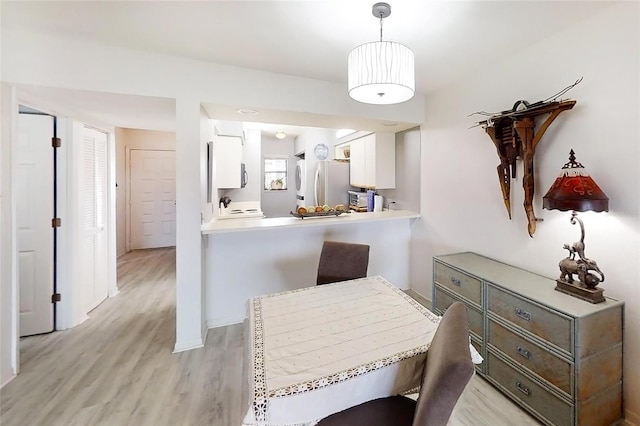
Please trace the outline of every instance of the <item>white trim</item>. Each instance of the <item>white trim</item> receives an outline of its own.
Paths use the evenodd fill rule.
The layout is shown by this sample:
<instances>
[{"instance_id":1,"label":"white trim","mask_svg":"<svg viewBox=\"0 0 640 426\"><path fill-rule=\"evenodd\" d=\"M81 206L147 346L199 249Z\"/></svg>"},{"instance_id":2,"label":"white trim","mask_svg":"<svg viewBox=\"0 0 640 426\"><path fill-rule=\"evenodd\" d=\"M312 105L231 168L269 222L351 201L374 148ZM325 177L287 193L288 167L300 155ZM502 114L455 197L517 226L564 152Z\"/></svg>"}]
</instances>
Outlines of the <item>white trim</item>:
<instances>
[{"instance_id":1,"label":"white trim","mask_svg":"<svg viewBox=\"0 0 640 426\"><path fill-rule=\"evenodd\" d=\"M17 240L16 205L15 199L16 185L13 175L16 168L16 158L13 154L16 150L19 135L18 132L19 127L18 123L19 109L18 95L14 85L11 89L11 108L10 112L11 122L11 136L10 171L10 192L7 196L10 206L10 215L9 219L10 225L10 259L11 266L10 270L11 282L11 348L12 354L11 365L13 369L13 374L16 375L20 373L20 356L19 341L20 337L19 328L19 290L18 273Z\"/></svg>"},{"instance_id":2,"label":"white trim","mask_svg":"<svg viewBox=\"0 0 640 426\"><path fill-rule=\"evenodd\" d=\"M131 222L130 209L131 205L130 182L131 178L130 165L130 153L131 149L129 146L125 146L125 159L124 157L125 165L125 225L124 223L125 231L125 253L131 252Z\"/></svg>"},{"instance_id":3,"label":"white trim","mask_svg":"<svg viewBox=\"0 0 640 426\"><path fill-rule=\"evenodd\" d=\"M116 203L116 137L115 128L111 127L100 128L91 126L85 124L85 126L91 127L107 134L107 197L106 234L107 242L107 272L108 274L107 281L108 290L107 297L112 297L118 294L119 290L117 286L117 233L116 220L117 216Z\"/></svg>"},{"instance_id":4,"label":"white trim","mask_svg":"<svg viewBox=\"0 0 640 426\"><path fill-rule=\"evenodd\" d=\"M16 377L17 377L16 374L11 374L4 377L3 377L1 382L0 383L0 388L2 388L8 384L10 382Z\"/></svg>"},{"instance_id":5,"label":"white trim","mask_svg":"<svg viewBox=\"0 0 640 426\"><path fill-rule=\"evenodd\" d=\"M204 341L201 339L195 339L195 340L183 342L176 342L175 346L174 347L173 353L179 353L181 352L204 347Z\"/></svg>"},{"instance_id":6,"label":"white trim","mask_svg":"<svg viewBox=\"0 0 640 426\"><path fill-rule=\"evenodd\" d=\"M228 317L217 318L211 319L207 319L206 322L207 329L217 328L236 324L244 322L247 318L246 316L241 318L234 316L230 316Z\"/></svg>"},{"instance_id":7,"label":"white trim","mask_svg":"<svg viewBox=\"0 0 640 426\"><path fill-rule=\"evenodd\" d=\"M208 329L204 328L203 334L201 338L183 342L176 342L174 348L173 353L177 353L194 349L197 349L203 347L208 335Z\"/></svg>"}]
</instances>

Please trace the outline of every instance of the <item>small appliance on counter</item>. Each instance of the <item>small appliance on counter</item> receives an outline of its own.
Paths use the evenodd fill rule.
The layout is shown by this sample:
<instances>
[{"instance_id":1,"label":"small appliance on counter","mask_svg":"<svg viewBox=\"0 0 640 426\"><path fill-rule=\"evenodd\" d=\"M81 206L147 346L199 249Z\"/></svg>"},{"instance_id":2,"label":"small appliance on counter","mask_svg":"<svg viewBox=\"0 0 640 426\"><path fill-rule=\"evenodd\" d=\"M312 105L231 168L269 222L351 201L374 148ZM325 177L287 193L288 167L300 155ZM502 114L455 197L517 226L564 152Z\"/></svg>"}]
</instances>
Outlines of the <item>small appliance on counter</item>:
<instances>
[{"instance_id":1,"label":"small appliance on counter","mask_svg":"<svg viewBox=\"0 0 640 426\"><path fill-rule=\"evenodd\" d=\"M358 212L362 212L383 211L384 196L376 194L375 190L367 190L366 192L348 191L349 199L349 209Z\"/></svg>"},{"instance_id":2,"label":"small appliance on counter","mask_svg":"<svg viewBox=\"0 0 640 426\"><path fill-rule=\"evenodd\" d=\"M349 201L349 209L359 212L366 212L368 207L368 199L367 192L348 191Z\"/></svg>"},{"instance_id":3,"label":"small appliance on counter","mask_svg":"<svg viewBox=\"0 0 640 426\"><path fill-rule=\"evenodd\" d=\"M227 199L226 200L220 199L220 207L218 219L231 219L254 218L262 218L264 215L261 209L260 202L256 201L233 201L226 197L222 197Z\"/></svg>"}]
</instances>

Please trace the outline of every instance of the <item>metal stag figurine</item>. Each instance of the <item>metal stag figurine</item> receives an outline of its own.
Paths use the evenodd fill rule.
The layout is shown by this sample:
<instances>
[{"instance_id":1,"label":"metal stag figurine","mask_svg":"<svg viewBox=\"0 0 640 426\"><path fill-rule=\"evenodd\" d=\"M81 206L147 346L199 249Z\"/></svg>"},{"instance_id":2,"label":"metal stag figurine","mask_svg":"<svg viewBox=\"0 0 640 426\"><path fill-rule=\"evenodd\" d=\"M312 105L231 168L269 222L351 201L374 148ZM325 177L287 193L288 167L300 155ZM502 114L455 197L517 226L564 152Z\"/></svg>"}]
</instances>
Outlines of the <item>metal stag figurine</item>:
<instances>
[{"instance_id":1,"label":"metal stag figurine","mask_svg":"<svg viewBox=\"0 0 640 426\"><path fill-rule=\"evenodd\" d=\"M581 78L574 83L549 98L531 104L525 100L519 100L514 103L512 109L495 113L480 111L469 115L487 115L487 119L476 123L473 127L482 126L490 137L496 148L500 163L497 167L497 171L504 202L510 220L511 218L510 189L510 179L516 179L516 160L520 158L523 162L523 185L525 196L523 204L528 221L528 233L532 238L536 228L536 219L532 204L535 190L534 181L534 156L536 147L548 128L561 112L571 109L576 104L575 100L558 101L557 98L571 89L581 82ZM535 120L539 115L550 114L535 132Z\"/></svg>"}]
</instances>

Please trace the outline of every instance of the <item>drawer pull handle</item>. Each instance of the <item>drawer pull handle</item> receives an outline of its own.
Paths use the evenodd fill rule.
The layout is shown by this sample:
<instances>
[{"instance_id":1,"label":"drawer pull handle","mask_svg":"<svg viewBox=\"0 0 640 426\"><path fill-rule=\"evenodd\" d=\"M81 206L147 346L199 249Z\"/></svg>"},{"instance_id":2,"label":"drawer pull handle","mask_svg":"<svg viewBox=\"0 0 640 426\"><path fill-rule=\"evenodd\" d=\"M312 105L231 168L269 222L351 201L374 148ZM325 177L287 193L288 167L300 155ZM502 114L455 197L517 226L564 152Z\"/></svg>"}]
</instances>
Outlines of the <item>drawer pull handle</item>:
<instances>
[{"instance_id":1,"label":"drawer pull handle","mask_svg":"<svg viewBox=\"0 0 640 426\"><path fill-rule=\"evenodd\" d=\"M454 285L459 286L461 285L461 283L460 279L454 277L450 277L451 281Z\"/></svg>"},{"instance_id":2,"label":"drawer pull handle","mask_svg":"<svg viewBox=\"0 0 640 426\"><path fill-rule=\"evenodd\" d=\"M519 317L527 321L531 321L531 313L528 312L523 310L520 308L515 308L515 314Z\"/></svg>"},{"instance_id":3,"label":"drawer pull handle","mask_svg":"<svg viewBox=\"0 0 640 426\"><path fill-rule=\"evenodd\" d=\"M520 382L517 381L516 384L516 388L521 392L527 396L530 396L531 392L529 388L525 386Z\"/></svg>"},{"instance_id":4,"label":"drawer pull handle","mask_svg":"<svg viewBox=\"0 0 640 426\"><path fill-rule=\"evenodd\" d=\"M525 349L520 346L516 346L516 350L518 354L529 360L531 359L531 352Z\"/></svg>"}]
</instances>

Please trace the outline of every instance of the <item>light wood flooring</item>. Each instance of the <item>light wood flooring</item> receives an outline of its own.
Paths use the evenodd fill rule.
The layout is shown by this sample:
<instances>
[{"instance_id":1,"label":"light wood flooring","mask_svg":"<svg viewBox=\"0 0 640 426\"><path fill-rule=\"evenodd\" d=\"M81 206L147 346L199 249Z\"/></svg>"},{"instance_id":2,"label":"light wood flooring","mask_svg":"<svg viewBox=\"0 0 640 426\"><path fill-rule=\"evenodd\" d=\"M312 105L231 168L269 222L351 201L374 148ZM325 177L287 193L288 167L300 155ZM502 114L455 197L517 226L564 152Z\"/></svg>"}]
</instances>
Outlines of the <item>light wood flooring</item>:
<instances>
[{"instance_id":1,"label":"light wood flooring","mask_svg":"<svg viewBox=\"0 0 640 426\"><path fill-rule=\"evenodd\" d=\"M172 353L175 336L175 249L134 250L118 260L118 279L119 295L104 302L90 313L90 319L75 328L45 335L28 337L21 340L21 373L0 391L0 422L1 426L134 425L139 426L194 425L239 426L248 405L247 368L244 362L244 326L240 324L209 330L206 347L177 354ZM456 407L449 424L463 426L538 425L535 421L482 379L476 376Z\"/></svg>"}]
</instances>

